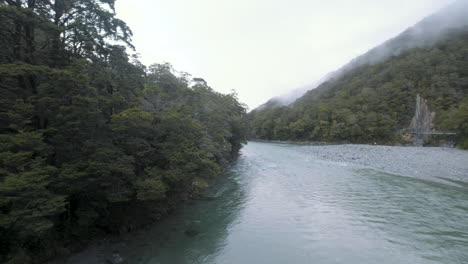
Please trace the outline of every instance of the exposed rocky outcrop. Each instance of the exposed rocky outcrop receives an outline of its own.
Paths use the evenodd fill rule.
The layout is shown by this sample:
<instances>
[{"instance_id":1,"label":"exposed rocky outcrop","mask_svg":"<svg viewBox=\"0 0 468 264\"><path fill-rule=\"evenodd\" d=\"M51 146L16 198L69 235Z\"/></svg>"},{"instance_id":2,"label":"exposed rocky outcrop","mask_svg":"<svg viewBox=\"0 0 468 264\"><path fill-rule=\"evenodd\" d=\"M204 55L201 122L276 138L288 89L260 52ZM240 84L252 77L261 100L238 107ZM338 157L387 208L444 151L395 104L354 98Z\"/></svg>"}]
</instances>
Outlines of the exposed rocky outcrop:
<instances>
[{"instance_id":1,"label":"exposed rocky outcrop","mask_svg":"<svg viewBox=\"0 0 468 264\"><path fill-rule=\"evenodd\" d=\"M416 106L415 113L411 122L410 129L415 132L413 140L414 144L418 145L422 145L428 141L430 135L426 134L418 133L419 132L427 131L431 131L434 126L433 122L435 118L435 112L431 112L426 100L417 93L416 100Z\"/></svg>"}]
</instances>

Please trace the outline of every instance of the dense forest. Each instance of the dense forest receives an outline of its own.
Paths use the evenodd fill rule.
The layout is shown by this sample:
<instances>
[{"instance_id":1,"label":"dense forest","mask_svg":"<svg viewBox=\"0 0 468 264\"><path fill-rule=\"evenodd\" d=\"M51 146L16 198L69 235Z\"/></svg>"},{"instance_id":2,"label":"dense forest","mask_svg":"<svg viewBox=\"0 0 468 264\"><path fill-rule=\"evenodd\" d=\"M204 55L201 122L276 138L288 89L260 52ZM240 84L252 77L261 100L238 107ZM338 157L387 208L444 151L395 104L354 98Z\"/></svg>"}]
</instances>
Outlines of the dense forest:
<instances>
[{"instance_id":1,"label":"dense forest","mask_svg":"<svg viewBox=\"0 0 468 264\"><path fill-rule=\"evenodd\" d=\"M454 141L462 148L468 148L468 26L464 25L455 29L438 32L432 29L438 25L442 28L438 20L426 20L417 28L409 31L362 56L339 71L330 79L306 94L290 105L282 106L272 101L248 114L251 125L251 137L259 139L274 140L341 142L394 144L399 143L410 143L411 140L405 130L410 128L416 105L416 98L418 94L427 102L431 112L435 113L432 129L455 132L457 136L433 136L431 141L444 142ZM429 40L424 41L420 32L427 34L428 29L435 31ZM396 53L382 56L384 50L388 50L400 48ZM463 21L466 21L466 13L458 12ZM423 44L411 47L417 40ZM416 31L419 35L411 35L412 31ZM406 44L409 48L402 49Z\"/></svg>"},{"instance_id":2,"label":"dense forest","mask_svg":"<svg viewBox=\"0 0 468 264\"><path fill-rule=\"evenodd\" d=\"M223 95L212 90L202 78L191 78L189 74L176 72L169 64L156 64L146 67L127 52L134 49L131 42L132 32L124 22L115 17L114 0L0 0L0 262L19 263L41 262L45 258L67 253L76 245L99 234L124 232L158 219L172 210L177 202L201 194L208 182L233 160L244 142L247 132L244 122L246 109L237 99L235 94Z\"/></svg>"}]
</instances>

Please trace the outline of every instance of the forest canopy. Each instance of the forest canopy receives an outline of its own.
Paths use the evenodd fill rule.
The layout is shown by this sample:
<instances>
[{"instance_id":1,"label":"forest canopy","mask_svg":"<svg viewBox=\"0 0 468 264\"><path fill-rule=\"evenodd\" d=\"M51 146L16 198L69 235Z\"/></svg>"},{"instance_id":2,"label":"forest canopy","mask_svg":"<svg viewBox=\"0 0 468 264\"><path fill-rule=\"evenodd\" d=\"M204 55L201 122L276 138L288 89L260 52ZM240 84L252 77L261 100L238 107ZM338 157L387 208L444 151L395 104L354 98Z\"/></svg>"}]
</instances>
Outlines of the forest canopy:
<instances>
[{"instance_id":1,"label":"forest canopy","mask_svg":"<svg viewBox=\"0 0 468 264\"><path fill-rule=\"evenodd\" d=\"M226 95L215 92L203 79L177 72L170 64L156 64L146 67L134 56L128 54L132 49L132 32L126 24L115 16L114 0L0 0L0 238L0 261L12 260L21 263L41 261L36 252L44 252L46 258L59 254L69 242L87 239L103 232L119 233L160 218L179 200L200 194L206 186L206 182L216 176L234 158L244 142L247 132L243 121L246 114L246 107L238 101L235 93ZM62 241L62 246L52 246L54 241Z\"/></svg>"}]
</instances>

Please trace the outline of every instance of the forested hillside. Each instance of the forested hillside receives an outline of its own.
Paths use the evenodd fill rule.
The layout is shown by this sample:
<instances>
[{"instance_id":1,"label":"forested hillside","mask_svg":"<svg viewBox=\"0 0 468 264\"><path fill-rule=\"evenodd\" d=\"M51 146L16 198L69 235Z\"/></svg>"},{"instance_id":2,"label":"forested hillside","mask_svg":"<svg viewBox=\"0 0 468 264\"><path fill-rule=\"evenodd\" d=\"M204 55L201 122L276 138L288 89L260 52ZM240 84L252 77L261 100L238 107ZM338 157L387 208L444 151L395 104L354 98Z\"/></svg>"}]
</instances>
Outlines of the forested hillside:
<instances>
[{"instance_id":1,"label":"forested hillside","mask_svg":"<svg viewBox=\"0 0 468 264\"><path fill-rule=\"evenodd\" d=\"M0 0L0 262L9 260L13 263L41 262L42 258L66 253L72 241L83 241L101 233L119 233L158 219L172 209L177 201L199 194L206 186L208 180L216 176L236 155L244 140L246 132L244 125L245 107L237 101L235 94L225 95L213 91L203 79L192 79L188 74L178 73L168 64L157 64L146 67L126 52L130 47L132 33L125 23L115 17L114 0Z\"/></svg>"},{"instance_id":2,"label":"forested hillside","mask_svg":"<svg viewBox=\"0 0 468 264\"><path fill-rule=\"evenodd\" d=\"M435 113L432 129L456 132L457 136L449 138L435 137L432 139L455 140L460 147L468 148L468 26L464 23L453 28L435 23L441 20L441 16L434 15L432 20L426 20L393 40L373 50L347 65L331 78L315 89L310 91L290 106L273 107L251 111L250 116L252 137L260 139L368 143L376 142L389 144L406 141L400 131L410 128L416 105L416 98L418 94L426 100L431 112ZM420 32L432 32L425 40L413 39L427 36ZM418 43L412 49L409 43ZM439 25L438 31L433 28L435 24ZM467 17L457 16L461 18L465 21ZM462 10L455 14L464 14Z\"/></svg>"}]
</instances>

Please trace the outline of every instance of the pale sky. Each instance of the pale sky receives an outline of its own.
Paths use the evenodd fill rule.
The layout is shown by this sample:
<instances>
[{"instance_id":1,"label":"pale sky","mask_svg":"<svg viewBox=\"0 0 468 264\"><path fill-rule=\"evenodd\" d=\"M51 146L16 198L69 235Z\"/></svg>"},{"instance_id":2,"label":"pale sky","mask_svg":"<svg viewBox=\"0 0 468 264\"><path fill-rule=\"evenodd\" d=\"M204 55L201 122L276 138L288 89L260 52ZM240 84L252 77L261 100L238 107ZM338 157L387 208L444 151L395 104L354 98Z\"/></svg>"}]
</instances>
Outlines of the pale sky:
<instances>
[{"instance_id":1,"label":"pale sky","mask_svg":"<svg viewBox=\"0 0 468 264\"><path fill-rule=\"evenodd\" d=\"M188 72L194 77L204 78L212 88L221 93L229 93L232 89L237 92L240 100L252 109L273 97L312 83L320 79L326 74L339 68L357 56L393 37L432 13L454 1L451 0L278 0L116 0L117 16L125 21L134 32L134 44L144 64L170 62L176 70Z\"/></svg>"}]
</instances>

